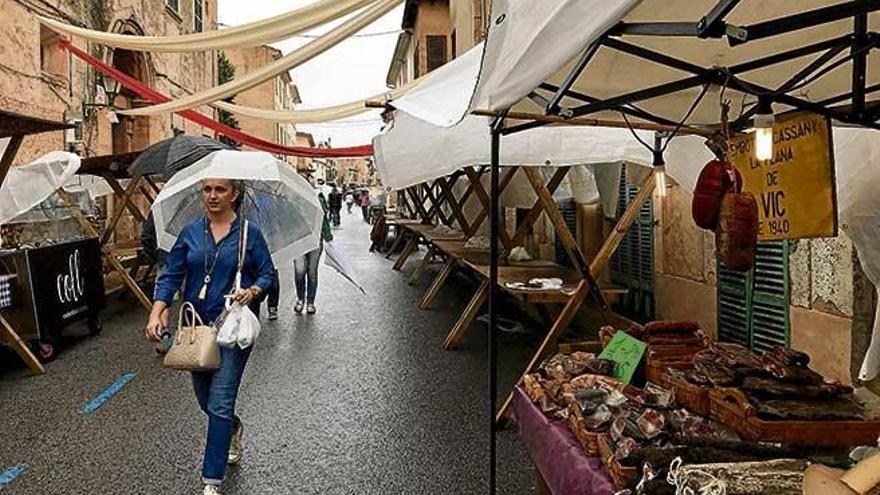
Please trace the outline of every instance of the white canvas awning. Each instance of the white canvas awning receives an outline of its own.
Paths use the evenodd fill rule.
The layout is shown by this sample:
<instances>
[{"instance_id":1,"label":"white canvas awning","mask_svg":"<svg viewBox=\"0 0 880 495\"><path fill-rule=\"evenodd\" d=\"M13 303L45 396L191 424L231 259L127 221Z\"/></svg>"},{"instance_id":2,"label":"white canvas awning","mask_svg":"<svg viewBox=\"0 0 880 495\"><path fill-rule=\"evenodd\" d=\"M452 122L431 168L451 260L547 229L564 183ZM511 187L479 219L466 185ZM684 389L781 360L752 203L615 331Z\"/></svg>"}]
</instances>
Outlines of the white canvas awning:
<instances>
[{"instance_id":1,"label":"white canvas awning","mask_svg":"<svg viewBox=\"0 0 880 495\"><path fill-rule=\"evenodd\" d=\"M400 189L448 175L464 167L490 164L490 118L472 116L453 127L447 128L436 126L401 112L397 112L394 125L390 130L374 139L375 160L384 184L392 189ZM652 154L637 142L628 130L588 127L561 126L536 129L504 137L501 148L501 166L564 166L618 162L651 163Z\"/></svg>"},{"instance_id":2,"label":"white canvas awning","mask_svg":"<svg viewBox=\"0 0 880 495\"><path fill-rule=\"evenodd\" d=\"M544 107L527 98L534 91L546 99L553 95L552 87L561 85L586 49L620 23L696 23L716 6L718 0L494 0L487 42L451 64L411 99L404 98L400 108L438 125L452 125L474 110L498 111L510 108L516 111L543 113ZM848 44L853 31L853 17L731 46L727 38L698 38L694 36L611 36L609 45L600 47L570 89L576 93L603 100L694 77L694 71L728 70L739 79L774 92L832 45L809 50L800 57L767 67L749 67L745 65L768 56L835 39L841 42L839 51L825 60L824 73L808 84L788 91L788 96L807 102L818 102L852 92L852 65ZM794 3L771 0L742 0L725 19L730 25L747 26L846 2L838 0L802 0ZM681 84L681 91L638 101L637 107L667 121L679 122L700 95L704 85L697 78ZM694 111L689 124L718 124L720 117L718 92L709 92ZM731 101L731 116L738 116L742 106L755 103L755 97L736 90L734 82L730 78L724 96ZM652 51L682 62L677 69L629 53L621 44ZM880 56L872 49L867 55L866 85L880 84ZM591 117L622 120L617 110L591 113ZM868 15L868 31L880 28L880 12ZM561 105L572 108L583 105L584 101L566 97ZM773 109L778 113L794 108L779 102ZM427 95L434 95L437 103L429 106ZM443 87L456 87L455 91L436 92Z\"/></svg>"}]
</instances>

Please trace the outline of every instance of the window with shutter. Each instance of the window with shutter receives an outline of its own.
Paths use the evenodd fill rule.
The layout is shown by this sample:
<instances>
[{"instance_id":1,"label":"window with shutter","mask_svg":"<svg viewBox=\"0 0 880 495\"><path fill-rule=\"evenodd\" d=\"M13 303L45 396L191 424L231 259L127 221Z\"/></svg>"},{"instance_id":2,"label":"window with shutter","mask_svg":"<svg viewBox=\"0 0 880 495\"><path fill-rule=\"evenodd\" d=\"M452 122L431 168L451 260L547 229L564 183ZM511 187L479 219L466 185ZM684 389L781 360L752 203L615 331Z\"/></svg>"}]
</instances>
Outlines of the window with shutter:
<instances>
[{"instance_id":1,"label":"window with shutter","mask_svg":"<svg viewBox=\"0 0 880 495\"><path fill-rule=\"evenodd\" d=\"M648 200L642 207L638 216L610 261L611 275L612 282L629 290L620 304L620 309L623 313L644 319L652 319L654 315L654 231L653 200ZM637 195L639 190L638 186L631 185L625 164L621 169L619 189L617 219L621 217Z\"/></svg>"},{"instance_id":2,"label":"window with shutter","mask_svg":"<svg viewBox=\"0 0 880 495\"><path fill-rule=\"evenodd\" d=\"M447 63L447 36L441 36L431 35L426 37L427 65L427 74Z\"/></svg>"},{"instance_id":3,"label":"window with shutter","mask_svg":"<svg viewBox=\"0 0 880 495\"><path fill-rule=\"evenodd\" d=\"M194 0L194 5L193 9L194 15L194 30L197 32L202 32L204 29L204 0Z\"/></svg>"},{"instance_id":4,"label":"window with shutter","mask_svg":"<svg viewBox=\"0 0 880 495\"><path fill-rule=\"evenodd\" d=\"M746 273L737 273L725 269L722 262L718 261L718 330L719 340L738 343L758 352L767 350L777 345L789 346L790 340L790 327L789 306L790 302L788 241L767 241L758 243L755 265L752 270Z\"/></svg>"},{"instance_id":5,"label":"window with shutter","mask_svg":"<svg viewBox=\"0 0 880 495\"><path fill-rule=\"evenodd\" d=\"M420 46L418 43L415 47L413 55L414 78L418 78L423 74L421 70L420 59Z\"/></svg>"}]
</instances>

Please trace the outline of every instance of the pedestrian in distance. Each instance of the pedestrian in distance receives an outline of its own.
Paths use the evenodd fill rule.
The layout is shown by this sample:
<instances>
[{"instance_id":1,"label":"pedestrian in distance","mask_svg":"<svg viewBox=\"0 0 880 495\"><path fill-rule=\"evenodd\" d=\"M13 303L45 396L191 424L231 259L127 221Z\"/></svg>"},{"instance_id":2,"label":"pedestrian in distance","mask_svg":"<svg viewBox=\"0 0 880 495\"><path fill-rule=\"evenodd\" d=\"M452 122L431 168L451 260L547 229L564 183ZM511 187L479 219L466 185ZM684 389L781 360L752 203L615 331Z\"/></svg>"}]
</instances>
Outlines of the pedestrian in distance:
<instances>
[{"instance_id":1,"label":"pedestrian in distance","mask_svg":"<svg viewBox=\"0 0 880 495\"><path fill-rule=\"evenodd\" d=\"M203 321L213 323L222 313L227 295L232 291L239 265L240 228L248 227L241 278L241 289L232 294L234 301L250 307L254 314L259 315L259 300L272 284L275 271L270 252L263 234L253 223L246 223L238 216L243 191L234 181L223 179L205 179L202 185L202 198L205 208L205 216L187 225L180 234L167 258L164 273L158 278L155 299L145 331L149 340L158 341L168 324L169 310L176 292L182 287L182 300L192 304ZM243 425L235 410L238 391L252 347L245 348L220 346L221 364L218 370L192 373L192 382L198 405L208 418L207 437L202 466L203 495L218 495L228 467L241 461Z\"/></svg>"},{"instance_id":2,"label":"pedestrian in distance","mask_svg":"<svg viewBox=\"0 0 880 495\"><path fill-rule=\"evenodd\" d=\"M345 202L347 209L348 216L352 214L352 209L354 202L354 197L352 193L348 191L345 195Z\"/></svg>"},{"instance_id":3,"label":"pedestrian in distance","mask_svg":"<svg viewBox=\"0 0 880 495\"><path fill-rule=\"evenodd\" d=\"M370 215L371 199L368 191L363 189L360 199L359 203L362 209L363 221L369 224L371 222Z\"/></svg>"},{"instance_id":4,"label":"pedestrian in distance","mask_svg":"<svg viewBox=\"0 0 880 495\"><path fill-rule=\"evenodd\" d=\"M333 235L328 216L328 206L323 193L319 193L318 197L324 212L322 224L321 242L318 248L295 260L294 265L297 300L294 306L294 314L301 315L305 307L307 314L312 315L316 313L315 303L317 294L318 282L318 275L320 260L323 253L323 243L333 241Z\"/></svg>"},{"instance_id":5,"label":"pedestrian in distance","mask_svg":"<svg viewBox=\"0 0 880 495\"><path fill-rule=\"evenodd\" d=\"M339 191L336 185L333 185L328 198L331 220L334 226L339 227L340 225L341 219L340 215L342 207L342 195Z\"/></svg>"}]
</instances>

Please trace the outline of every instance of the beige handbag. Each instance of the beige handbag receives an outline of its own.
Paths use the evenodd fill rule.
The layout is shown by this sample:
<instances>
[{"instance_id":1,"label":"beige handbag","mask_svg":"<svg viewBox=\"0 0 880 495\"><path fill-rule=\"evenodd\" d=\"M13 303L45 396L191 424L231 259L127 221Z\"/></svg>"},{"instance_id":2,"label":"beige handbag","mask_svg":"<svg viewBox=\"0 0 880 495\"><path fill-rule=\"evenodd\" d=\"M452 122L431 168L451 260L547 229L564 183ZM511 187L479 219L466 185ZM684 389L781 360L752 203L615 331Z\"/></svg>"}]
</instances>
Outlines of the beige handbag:
<instances>
[{"instance_id":1,"label":"beige handbag","mask_svg":"<svg viewBox=\"0 0 880 495\"><path fill-rule=\"evenodd\" d=\"M217 341L217 328L205 325L191 303L187 302L182 305L179 315L178 327L173 345L167 353L164 359L164 366L171 369L186 371L210 371L219 369L221 364L220 350ZM185 327L183 323L184 315L188 310L191 314L190 325Z\"/></svg>"}]
</instances>

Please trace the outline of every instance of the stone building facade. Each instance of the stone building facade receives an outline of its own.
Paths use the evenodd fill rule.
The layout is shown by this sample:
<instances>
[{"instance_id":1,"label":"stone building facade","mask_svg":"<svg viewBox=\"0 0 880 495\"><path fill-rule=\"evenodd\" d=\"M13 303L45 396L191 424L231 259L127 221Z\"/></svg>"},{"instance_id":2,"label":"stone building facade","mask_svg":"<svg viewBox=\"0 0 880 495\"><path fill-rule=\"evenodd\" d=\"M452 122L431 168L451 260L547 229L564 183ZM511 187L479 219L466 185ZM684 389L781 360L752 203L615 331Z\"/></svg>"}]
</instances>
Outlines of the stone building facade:
<instances>
[{"instance_id":1,"label":"stone building facade","mask_svg":"<svg viewBox=\"0 0 880 495\"><path fill-rule=\"evenodd\" d=\"M112 109L126 109L146 104L133 94L123 90L113 101L113 108L101 104L102 82L98 73L59 47L57 34L39 24L36 15L43 15L88 28L127 34L174 35L217 29L217 0L159 0L148 2L136 0L49 0L42 2L15 0L0 0L0 16L4 21L0 26L0 87L16 89L0 93L0 109L11 112L57 121L76 123L76 131L49 133L25 138L14 164L26 163L50 151L67 149L86 157L138 150L177 132L212 135L210 131L174 115L131 118L113 114ZM76 45L172 98L214 86L217 78L216 52L150 54L119 49L115 50L74 39ZM212 110L201 110L212 117Z\"/></svg>"},{"instance_id":2,"label":"stone building facade","mask_svg":"<svg viewBox=\"0 0 880 495\"><path fill-rule=\"evenodd\" d=\"M270 110L293 110L296 104L301 103L298 91L289 73L284 74L235 96L234 104ZM241 130L265 140L285 146L294 146L297 141L294 124L279 123L243 116L235 116ZM282 51L264 45L250 48L223 50L229 61L235 69L237 77L245 75L271 63L282 57ZM292 164L296 164L296 157L281 157Z\"/></svg>"}]
</instances>

